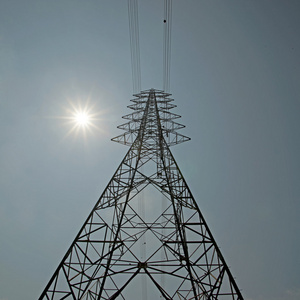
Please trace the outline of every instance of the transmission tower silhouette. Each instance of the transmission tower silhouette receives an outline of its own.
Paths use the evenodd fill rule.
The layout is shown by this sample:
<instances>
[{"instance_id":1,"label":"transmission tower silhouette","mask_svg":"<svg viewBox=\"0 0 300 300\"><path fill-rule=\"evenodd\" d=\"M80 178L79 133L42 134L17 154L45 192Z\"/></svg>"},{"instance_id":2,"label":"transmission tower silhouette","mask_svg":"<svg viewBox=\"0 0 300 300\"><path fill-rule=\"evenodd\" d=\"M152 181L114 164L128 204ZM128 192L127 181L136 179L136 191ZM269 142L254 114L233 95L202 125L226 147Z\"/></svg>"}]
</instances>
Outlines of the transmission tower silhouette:
<instances>
[{"instance_id":1,"label":"transmission tower silhouette","mask_svg":"<svg viewBox=\"0 0 300 300\"><path fill-rule=\"evenodd\" d=\"M169 111L175 107L170 94L160 90L150 89L134 95L133 104L127 106L135 112L122 117L130 121L119 126L125 133L112 139L113 141L130 146L128 151L47 285L39 299L177 299L243 299L236 283L172 154L169 147L189 140L189 138L177 132L183 125L174 121L181 117Z\"/></svg>"}]
</instances>

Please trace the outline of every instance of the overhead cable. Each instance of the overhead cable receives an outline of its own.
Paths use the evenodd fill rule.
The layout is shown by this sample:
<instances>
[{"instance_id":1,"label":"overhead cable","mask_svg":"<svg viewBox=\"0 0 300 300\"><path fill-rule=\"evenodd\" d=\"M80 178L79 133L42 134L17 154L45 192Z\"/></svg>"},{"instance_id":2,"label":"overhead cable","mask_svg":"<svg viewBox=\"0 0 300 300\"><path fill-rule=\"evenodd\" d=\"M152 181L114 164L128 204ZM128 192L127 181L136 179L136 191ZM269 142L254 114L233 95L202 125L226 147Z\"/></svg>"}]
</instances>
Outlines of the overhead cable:
<instances>
[{"instance_id":1,"label":"overhead cable","mask_svg":"<svg viewBox=\"0 0 300 300\"><path fill-rule=\"evenodd\" d=\"M130 44L131 60L132 74L133 88L133 92L136 93L141 91L141 78L140 57L139 34L138 8L138 0L128 0L128 10L129 26Z\"/></svg>"},{"instance_id":2,"label":"overhead cable","mask_svg":"<svg viewBox=\"0 0 300 300\"><path fill-rule=\"evenodd\" d=\"M172 19L172 0L164 0L164 25L163 46L163 88L165 92L169 92L170 90L170 73L171 51L171 41Z\"/></svg>"}]
</instances>

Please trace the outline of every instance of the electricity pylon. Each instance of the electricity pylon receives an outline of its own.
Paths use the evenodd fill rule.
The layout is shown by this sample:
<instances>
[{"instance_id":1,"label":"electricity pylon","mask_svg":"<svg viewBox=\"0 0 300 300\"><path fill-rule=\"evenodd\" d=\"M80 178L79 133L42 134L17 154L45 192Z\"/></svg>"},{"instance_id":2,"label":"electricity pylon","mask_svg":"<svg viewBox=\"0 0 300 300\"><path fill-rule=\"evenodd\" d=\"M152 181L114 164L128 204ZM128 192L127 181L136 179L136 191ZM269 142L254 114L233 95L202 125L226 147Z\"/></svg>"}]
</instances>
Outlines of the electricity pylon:
<instances>
[{"instance_id":1,"label":"electricity pylon","mask_svg":"<svg viewBox=\"0 0 300 300\"><path fill-rule=\"evenodd\" d=\"M173 120L181 117L169 111L177 105L172 104L171 94L152 89L134 95L133 104L128 106L135 111L123 117L130 121L117 127L127 132L111 140L130 146L127 153L56 270L39 299L160 299L243 299L234 279L171 152L169 147L190 140L186 136L179 134L177 130L185 127Z\"/></svg>"}]
</instances>

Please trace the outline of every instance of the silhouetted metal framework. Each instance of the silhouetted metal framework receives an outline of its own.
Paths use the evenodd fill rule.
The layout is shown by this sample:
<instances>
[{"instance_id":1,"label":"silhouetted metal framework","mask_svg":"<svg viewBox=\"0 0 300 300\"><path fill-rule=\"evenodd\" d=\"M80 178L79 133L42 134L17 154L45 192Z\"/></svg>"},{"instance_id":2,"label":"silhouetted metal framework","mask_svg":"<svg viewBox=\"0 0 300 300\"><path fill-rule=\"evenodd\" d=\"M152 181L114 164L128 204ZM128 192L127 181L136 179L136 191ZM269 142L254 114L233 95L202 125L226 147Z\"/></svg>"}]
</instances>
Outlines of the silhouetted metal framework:
<instances>
[{"instance_id":1,"label":"silhouetted metal framework","mask_svg":"<svg viewBox=\"0 0 300 300\"><path fill-rule=\"evenodd\" d=\"M173 121L181 116L169 112L175 107L169 93L152 89L134 95L133 104L128 106L135 111L123 117L130 121L118 127L127 131L112 140L130 146L127 153L73 242L39 299L148 299L239 299L243 298L231 273L195 201L169 148L170 146L190 140L185 136L176 132L185 126ZM140 206L143 201L144 209Z\"/></svg>"}]
</instances>

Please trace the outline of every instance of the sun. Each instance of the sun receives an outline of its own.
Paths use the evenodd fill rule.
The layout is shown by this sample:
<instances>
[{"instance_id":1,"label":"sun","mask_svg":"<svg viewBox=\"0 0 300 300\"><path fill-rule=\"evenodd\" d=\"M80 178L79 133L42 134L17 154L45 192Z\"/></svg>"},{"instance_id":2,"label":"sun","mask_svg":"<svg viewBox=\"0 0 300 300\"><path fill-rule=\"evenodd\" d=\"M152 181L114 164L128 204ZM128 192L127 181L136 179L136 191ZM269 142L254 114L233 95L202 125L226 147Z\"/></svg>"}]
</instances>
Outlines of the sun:
<instances>
[{"instance_id":1,"label":"sun","mask_svg":"<svg viewBox=\"0 0 300 300\"><path fill-rule=\"evenodd\" d=\"M79 99L75 100L67 99L68 104L65 108L66 115L61 117L65 122L69 129L66 136L74 135L80 137L78 136L83 136L86 138L88 134L92 134L96 132L101 132L104 130L101 128L99 128L99 122L104 118L102 117L105 113L105 109L100 111L96 109L95 104L93 106L89 98L85 100Z\"/></svg>"},{"instance_id":2,"label":"sun","mask_svg":"<svg viewBox=\"0 0 300 300\"><path fill-rule=\"evenodd\" d=\"M84 111L78 111L74 113L74 120L76 125L80 127L89 127L87 126L91 125L91 121L92 117L88 112Z\"/></svg>"}]
</instances>

